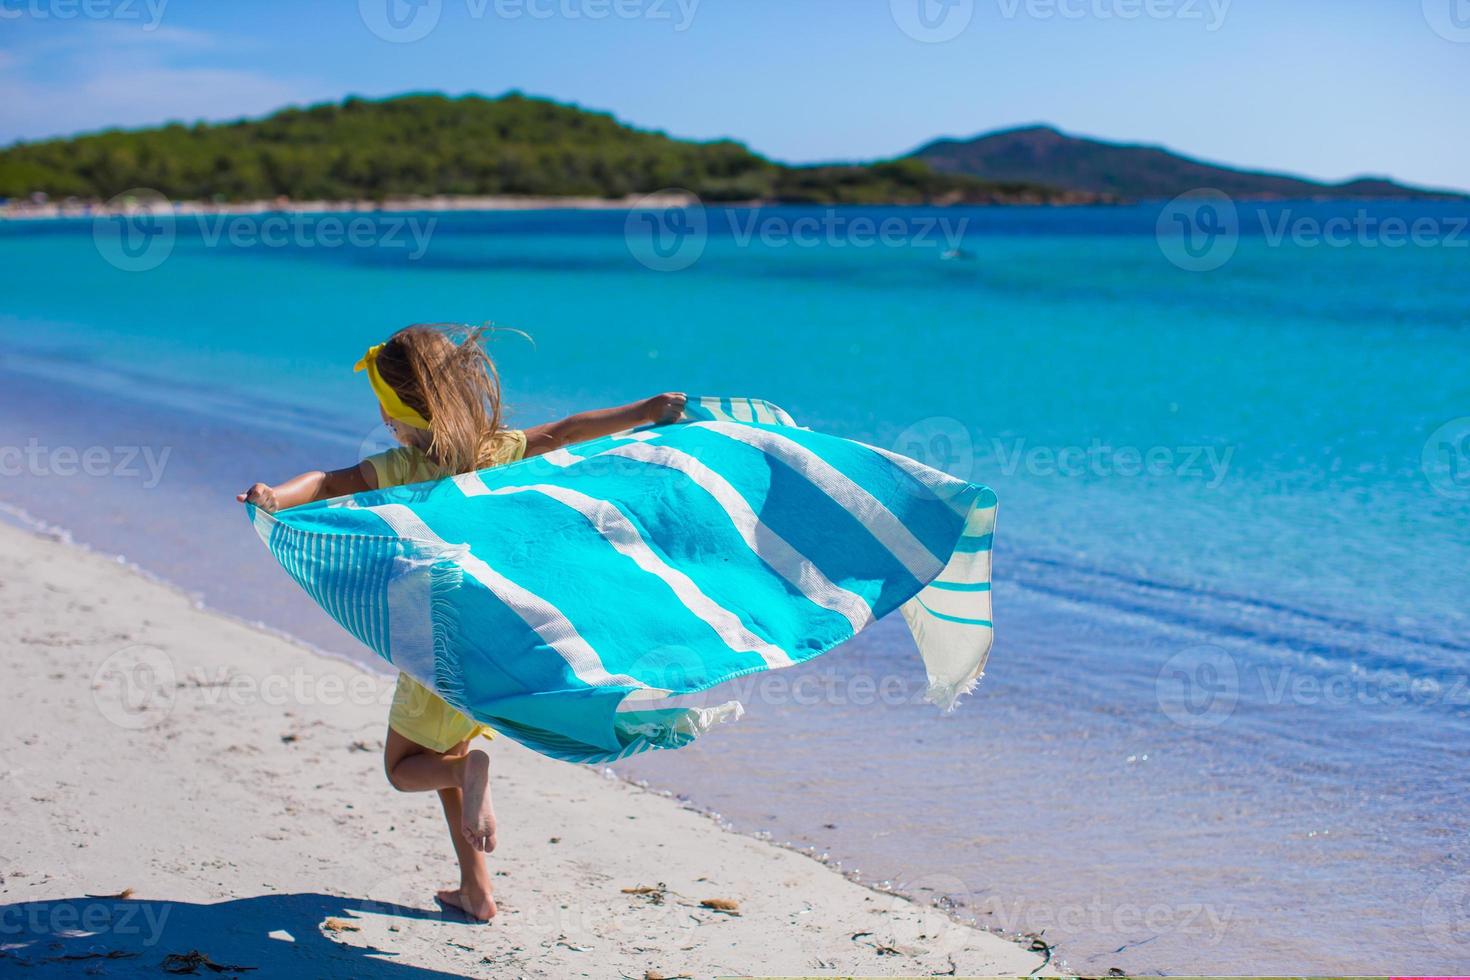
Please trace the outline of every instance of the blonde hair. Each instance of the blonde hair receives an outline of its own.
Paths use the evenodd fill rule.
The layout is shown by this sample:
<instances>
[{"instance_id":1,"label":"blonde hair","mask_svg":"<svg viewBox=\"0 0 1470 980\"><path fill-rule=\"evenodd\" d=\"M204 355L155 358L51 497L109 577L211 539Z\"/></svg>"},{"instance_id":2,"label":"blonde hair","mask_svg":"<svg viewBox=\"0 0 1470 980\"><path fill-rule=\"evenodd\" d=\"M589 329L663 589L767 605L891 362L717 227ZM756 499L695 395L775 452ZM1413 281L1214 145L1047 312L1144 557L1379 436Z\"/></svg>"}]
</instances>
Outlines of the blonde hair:
<instances>
[{"instance_id":1,"label":"blonde hair","mask_svg":"<svg viewBox=\"0 0 1470 980\"><path fill-rule=\"evenodd\" d=\"M468 473L489 465L502 429L501 387L498 372L483 343L490 328L419 324L406 327L393 334L379 353L376 364L382 379L396 391L403 401L430 422L428 456L450 474Z\"/></svg>"}]
</instances>

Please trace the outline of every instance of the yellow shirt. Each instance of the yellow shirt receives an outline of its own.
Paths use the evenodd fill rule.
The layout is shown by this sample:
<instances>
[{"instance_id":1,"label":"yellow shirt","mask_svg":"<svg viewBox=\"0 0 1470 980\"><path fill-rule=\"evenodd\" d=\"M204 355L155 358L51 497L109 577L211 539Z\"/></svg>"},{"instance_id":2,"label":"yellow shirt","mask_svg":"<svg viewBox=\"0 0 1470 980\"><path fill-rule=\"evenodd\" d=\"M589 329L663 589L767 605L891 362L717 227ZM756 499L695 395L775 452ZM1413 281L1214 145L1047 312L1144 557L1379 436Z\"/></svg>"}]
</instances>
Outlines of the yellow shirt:
<instances>
[{"instance_id":1,"label":"yellow shirt","mask_svg":"<svg viewBox=\"0 0 1470 980\"><path fill-rule=\"evenodd\" d=\"M400 673L389 718L390 727L404 737L432 751L442 754L463 742L478 736L494 738L494 730L478 723L446 703L431 690L407 674ZM401 446L369 457L364 461L374 468L379 489L434 480L451 474L416 447ZM489 465L496 466L518 461L524 457L527 442L524 432L517 430L503 430L497 434Z\"/></svg>"},{"instance_id":2,"label":"yellow shirt","mask_svg":"<svg viewBox=\"0 0 1470 980\"><path fill-rule=\"evenodd\" d=\"M435 480L452 474L416 447L400 446L369 457L364 461L372 466L376 476L379 489ZM502 430L497 433L488 466L496 466L518 461L524 457L527 436L521 430Z\"/></svg>"}]
</instances>

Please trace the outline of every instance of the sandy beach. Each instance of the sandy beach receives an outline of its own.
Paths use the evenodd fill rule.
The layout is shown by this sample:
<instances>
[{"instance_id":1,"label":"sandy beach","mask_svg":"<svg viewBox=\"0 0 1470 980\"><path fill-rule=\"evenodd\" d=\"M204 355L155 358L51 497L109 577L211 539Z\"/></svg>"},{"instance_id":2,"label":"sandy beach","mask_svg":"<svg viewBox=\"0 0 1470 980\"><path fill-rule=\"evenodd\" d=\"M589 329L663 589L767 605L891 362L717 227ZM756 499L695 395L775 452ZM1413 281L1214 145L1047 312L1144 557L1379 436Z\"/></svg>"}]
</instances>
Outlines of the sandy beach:
<instances>
[{"instance_id":1,"label":"sandy beach","mask_svg":"<svg viewBox=\"0 0 1470 980\"><path fill-rule=\"evenodd\" d=\"M692 195L681 193L655 193L615 198L576 196L557 197L504 195L490 196L440 195L372 200L293 200L285 198L234 202L171 200L156 191L140 188L105 201L74 199L35 201L14 200L0 205L0 219L22 220L103 217L140 214L170 214L178 216L248 215L277 213L316 214L399 212L591 210L654 209L686 206L698 202Z\"/></svg>"},{"instance_id":2,"label":"sandy beach","mask_svg":"<svg viewBox=\"0 0 1470 980\"><path fill-rule=\"evenodd\" d=\"M442 916L431 898L456 872L433 796L392 793L384 780L380 756L390 682L276 636L197 608L185 596L109 558L1 525L0 548L8 556L0 593L9 678L3 693L6 737L0 747L0 972L37 976L158 976L162 970L328 977L655 977L746 975L1024 975L1042 966L1043 957L999 936L971 929L930 908L860 886L807 856L734 832L673 800L594 771L545 759L500 738L491 749L500 845L492 859L501 914L484 927Z\"/></svg>"}]
</instances>

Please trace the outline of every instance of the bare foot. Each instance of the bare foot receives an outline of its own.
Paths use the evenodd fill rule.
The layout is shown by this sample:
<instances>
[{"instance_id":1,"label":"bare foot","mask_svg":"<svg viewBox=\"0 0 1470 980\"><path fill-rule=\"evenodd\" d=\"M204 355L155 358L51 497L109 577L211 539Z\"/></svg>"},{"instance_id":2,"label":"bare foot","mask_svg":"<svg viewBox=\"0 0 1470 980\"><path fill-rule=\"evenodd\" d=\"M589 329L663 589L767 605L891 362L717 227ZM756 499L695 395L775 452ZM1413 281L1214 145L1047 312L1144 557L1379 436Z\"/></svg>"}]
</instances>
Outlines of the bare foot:
<instances>
[{"instance_id":1,"label":"bare foot","mask_svg":"<svg viewBox=\"0 0 1470 980\"><path fill-rule=\"evenodd\" d=\"M436 898L440 903L456 911L477 922L489 922L497 913L497 907L491 894L487 891L483 892L469 887L463 887L457 890L447 889L436 892Z\"/></svg>"},{"instance_id":2,"label":"bare foot","mask_svg":"<svg viewBox=\"0 0 1470 980\"><path fill-rule=\"evenodd\" d=\"M465 757L462 787L462 833L473 849L487 853L492 852L496 845L496 822L491 800L489 784L489 761L487 753L482 750L476 749L468 752Z\"/></svg>"}]
</instances>

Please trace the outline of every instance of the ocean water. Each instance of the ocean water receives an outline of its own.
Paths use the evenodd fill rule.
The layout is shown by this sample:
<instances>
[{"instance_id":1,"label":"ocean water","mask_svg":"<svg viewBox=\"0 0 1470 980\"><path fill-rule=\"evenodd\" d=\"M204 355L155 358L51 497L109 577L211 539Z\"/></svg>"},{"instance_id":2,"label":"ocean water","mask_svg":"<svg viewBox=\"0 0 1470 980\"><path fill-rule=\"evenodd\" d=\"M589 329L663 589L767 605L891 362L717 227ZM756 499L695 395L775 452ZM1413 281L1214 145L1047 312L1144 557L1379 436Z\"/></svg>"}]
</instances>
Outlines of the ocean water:
<instances>
[{"instance_id":1,"label":"ocean water","mask_svg":"<svg viewBox=\"0 0 1470 980\"><path fill-rule=\"evenodd\" d=\"M1 224L0 503L180 584L210 604L350 656L367 656L274 570L231 498L248 483L351 462L383 441L370 392L350 368L365 347L407 322L487 322L508 328L493 343L516 425L670 389L768 397L805 424L894 448L997 489L1001 504L995 559L996 647L980 690L949 717L918 703L923 681L902 623L887 621L820 661L740 686L747 717L687 750L632 759L619 769L715 811L737 828L809 848L859 875L1007 933L1039 933L1078 972L1434 973L1470 972L1470 307L1470 205L1239 204L1239 231L1219 241L1158 237L1176 217L1156 206L1085 209L730 209L658 224L625 212L282 216L31 222ZM924 943L959 941L940 916Z\"/></svg>"}]
</instances>

